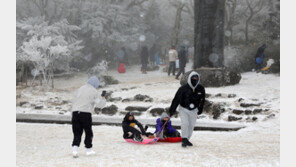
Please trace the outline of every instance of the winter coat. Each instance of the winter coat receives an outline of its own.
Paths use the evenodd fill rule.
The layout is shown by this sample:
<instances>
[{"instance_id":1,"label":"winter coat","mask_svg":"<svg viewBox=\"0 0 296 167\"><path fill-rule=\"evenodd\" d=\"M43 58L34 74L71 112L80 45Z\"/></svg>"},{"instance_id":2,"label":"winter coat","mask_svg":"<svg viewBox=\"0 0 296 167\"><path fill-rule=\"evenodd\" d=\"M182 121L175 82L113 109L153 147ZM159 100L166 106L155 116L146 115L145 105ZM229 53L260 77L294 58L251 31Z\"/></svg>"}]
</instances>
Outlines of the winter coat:
<instances>
[{"instance_id":1,"label":"winter coat","mask_svg":"<svg viewBox=\"0 0 296 167\"><path fill-rule=\"evenodd\" d=\"M155 133L160 132L162 127L163 127L163 123L164 124L161 119L162 118L158 118L156 121L156 125L155 126L156 129ZM166 128L168 133L174 133L177 131L172 127L171 122L170 120L166 123L165 128Z\"/></svg>"},{"instance_id":2,"label":"winter coat","mask_svg":"<svg viewBox=\"0 0 296 167\"><path fill-rule=\"evenodd\" d=\"M136 120L135 118L132 120L131 121L129 120L130 112L128 112L125 116L122 122L122 126L124 134L123 135L124 138L127 138L128 136L128 132L132 132L132 133L136 131L139 131L133 126L137 125L140 129L141 133L144 135L146 135L146 133L141 123Z\"/></svg>"},{"instance_id":3,"label":"winter coat","mask_svg":"<svg viewBox=\"0 0 296 167\"><path fill-rule=\"evenodd\" d=\"M87 81L89 82L85 85L79 88L75 94L75 96L72 102L72 112L77 111L84 112L93 113L94 109L95 106L99 108L103 108L105 106L106 102L107 101L103 98L101 96L96 89L99 85L99 81L96 77L92 77Z\"/></svg>"},{"instance_id":4,"label":"winter coat","mask_svg":"<svg viewBox=\"0 0 296 167\"><path fill-rule=\"evenodd\" d=\"M120 63L120 66L118 68L118 72L121 73L125 73L125 71L124 64L122 63Z\"/></svg>"},{"instance_id":5,"label":"winter coat","mask_svg":"<svg viewBox=\"0 0 296 167\"><path fill-rule=\"evenodd\" d=\"M179 88L173 100L169 111L171 117L176 111L176 108L180 105L184 108L188 109L189 110L193 110L197 108L198 108L198 115L202 114L205 98L205 90L203 86L199 84L200 78L199 78L199 74L193 70L188 77L187 84L184 85ZM198 75L199 80L197 84L194 88L191 82L191 79L193 75Z\"/></svg>"},{"instance_id":6,"label":"winter coat","mask_svg":"<svg viewBox=\"0 0 296 167\"><path fill-rule=\"evenodd\" d=\"M148 63L148 59L149 55L148 56L148 51L147 47L143 47L142 51L141 52L141 64L147 64Z\"/></svg>"},{"instance_id":7,"label":"winter coat","mask_svg":"<svg viewBox=\"0 0 296 167\"><path fill-rule=\"evenodd\" d=\"M266 47L266 45L264 44L260 47L259 47L255 56L255 59L259 57L263 57L262 56Z\"/></svg>"},{"instance_id":8,"label":"winter coat","mask_svg":"<svg viewBox=\"0 0 296 167\"><path fill-rule=\"evenodd\" d=\"M177 60L178 56L178 54L176 50L174 49L170 49L168 53L169 55L169 61L171 62L175 62Z\"/></svg>"},{"instance_id":9,"label":"winter coat","mask_svg":"<svg viewBox=\"0 0 296 167\"><path fill-rule=\"evenodd\" d=\"M185 48L182 48L179 52L178 56L179 60L179 66L181 67L185 67L186 65L187 57L186 56L186 52Z\"/></svg>"}]
</instances>

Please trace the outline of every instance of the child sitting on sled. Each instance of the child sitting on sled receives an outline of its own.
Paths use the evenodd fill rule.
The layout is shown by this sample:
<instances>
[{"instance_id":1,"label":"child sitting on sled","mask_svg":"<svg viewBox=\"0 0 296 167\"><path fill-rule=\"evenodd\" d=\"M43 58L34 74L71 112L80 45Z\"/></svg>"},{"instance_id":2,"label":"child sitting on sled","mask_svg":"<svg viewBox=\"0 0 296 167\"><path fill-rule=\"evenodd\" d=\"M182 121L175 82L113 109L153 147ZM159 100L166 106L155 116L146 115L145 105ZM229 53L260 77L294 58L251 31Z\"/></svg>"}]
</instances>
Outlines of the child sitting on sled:
<instances>
[{"instance_id":1,"label":"child sitting on sled","mask_svg":"<svg viewBox=\"0 0 296 167\"><path fill-rule=\"evenodd\" d=\"M128 112L125 116L122 122L122 126L124 134L123 133L123 138L126 139L132 139L138 142L142 142L143 140L142 135L150 138L154 138L154 135L152 133L146 132L146 131L148 127L143 128L142 124L136 120L133 113L132 112ZM136 124L140 131L135 127Z\"/></svg>"},{"instance_id":2,"label":"child sitting on sled","mask_svg":"<svg viewBox=\"0 0 296 167\"><path fill-rule=\"evenodd\" d=\"M163 139L164 139L168 137L180 137L180 133L175 129L172 127L171 123L172 123L167 113L163 112L165 113L162 113L161 118L159 118L156 120L156 124L155 126L156 130L155 132L157 137L159 137ZM163 126L164 124L164 128ZM163 127L163 131L162 129Z\"/></svg>"}]
</instances>

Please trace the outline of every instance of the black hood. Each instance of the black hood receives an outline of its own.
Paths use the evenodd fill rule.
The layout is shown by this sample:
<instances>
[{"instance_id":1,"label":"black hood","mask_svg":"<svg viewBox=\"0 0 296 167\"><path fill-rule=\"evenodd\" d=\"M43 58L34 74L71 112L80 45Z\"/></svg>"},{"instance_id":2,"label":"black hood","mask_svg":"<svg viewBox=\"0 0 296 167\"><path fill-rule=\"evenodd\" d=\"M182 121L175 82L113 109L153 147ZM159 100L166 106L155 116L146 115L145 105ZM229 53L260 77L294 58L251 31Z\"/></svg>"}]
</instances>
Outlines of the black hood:
<instances>
[{"instance_id":1,"label":"black hood","mask_svg":"<svg viewBox=\"0 0 296 167\"><path fill-rule=\"evenodd\" d=\"M129 120L129 116L133 116L133 120L136 120L135 119L134 114L132 112L128 112L125 116L123 121L128 122L133 121L131 120Z\"/></svg>"}]
</instances>

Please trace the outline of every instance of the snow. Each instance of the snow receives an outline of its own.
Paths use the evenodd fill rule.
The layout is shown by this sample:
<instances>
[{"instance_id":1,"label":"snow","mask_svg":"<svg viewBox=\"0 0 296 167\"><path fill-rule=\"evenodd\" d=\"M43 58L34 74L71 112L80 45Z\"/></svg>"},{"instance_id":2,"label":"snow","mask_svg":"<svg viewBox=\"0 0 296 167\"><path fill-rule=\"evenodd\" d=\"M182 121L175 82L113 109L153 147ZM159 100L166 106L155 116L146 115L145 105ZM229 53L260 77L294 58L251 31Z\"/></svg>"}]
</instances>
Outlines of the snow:
<instances>
[{"instance_id":1,"label":"snow","mask_svg":"<svg viewBox=\"0 0 296 167\"><path fill-rule=\"evenodd\" d=\"M273 74L263 74L252 72L242 73L242 79L238 85L215 88L206 88L206 92L212 95L209 100L216 102L227 102L229 108L240 109L239 103L236 101L240 98L244 98L246 103L262 103L260 108L271 110L265 114L257 114L258 121L252 122L237 121L236 123L247 126L239 131L231 132L194 131L191 141L195 145L191 148L182 149L180 143L159 143L152 145L138 145L125 142L122 138L122 131L121 127L101 125L103 126L93 126L94 136L93 146L97 154L92 157L86 157L84 153L83 142L79 151L80 155L79 159L73 159L71 155L72 129L70 125L40 124L16 123L16 150L17 166L40 166L44 167L49 166L143 166L265 166L280 166L280 79L279 75ZM180 85L179 80L175 80L173 76L168 77L166 73L159 71L148 72L146 75L140 73L139 66L127 67L127 73L121 74L114 70L108 71L108 74L119 80L121 84L108 86L99 90L115 91L111 97L119 97L126 98L133 97L138 93L150 96L155 100L151 103L139 102L130 102L126 103L118 102L108 102L107 106L114 104L118 106L120 111L129 105L136 106L168 107L177 90ZM43 104L45 107L41 110L34 110L30 105L18 106L16 112L21 113L58 114L59 110L54 107L50 108L50 102L66 100L71 100L74 91L86 82L88 77L86 74L78 73L74 77L66 78L59 78L55 79L55 89L52 91L45 91L38 87L22 89L17 87L17 94L22 95L17 101L26 101L36 104ZM197 121L201 123L226 123L225 113L221 115L221 119L214 120L208 116ZM149 112L137 117L143 120L151 120L156 119ZM123 115L117 114L113 116L97 115L101 118L106 119L115 118L122 119ZM63 110L69 111L71 105L61 106ZM266 119L267 114L274 113L275 117L270 119ZM224 97L229 94L236 94L236 98L230 98ZM172 117L172 121L177 123L181 119ZM214 97L217 93L222 93L222 97ZM186 71L190 70L191 64L188 64ZM147 131L155 131L152 127ZM65 116L71 113L66 111ZM122 90L122 88L130 88L127 90Z\"/></svg>"},{"instance_id":2,"label":"snow","mask_svg":"<svg viewBox=\"0 0 296 167\"><path fill-rule=\"evenodd\" d=\"M97 154L91 157L85 156L85 149L82 142L79 151L80 157L76 159L72 158L71 153L72 131L70 125L42 124L38 124L16 123L16 151L17 166L22 167L32 166L36 167L59 166L96 166L100 167L111 166L120 166L219 166L279 166L280 145L279 130L270 125L275 125L274 120L268 122L266 126L249 128L235 132L222 132L194 131L191 141L194 145L192 148L182 148L180 143L159 143L151 145L140 145L125 142L122 137L122 131L121 127L109 126L93 126L94 135L93 148ZM150 127L147 131L153 131Z\"/></svg>"}]
</instances>

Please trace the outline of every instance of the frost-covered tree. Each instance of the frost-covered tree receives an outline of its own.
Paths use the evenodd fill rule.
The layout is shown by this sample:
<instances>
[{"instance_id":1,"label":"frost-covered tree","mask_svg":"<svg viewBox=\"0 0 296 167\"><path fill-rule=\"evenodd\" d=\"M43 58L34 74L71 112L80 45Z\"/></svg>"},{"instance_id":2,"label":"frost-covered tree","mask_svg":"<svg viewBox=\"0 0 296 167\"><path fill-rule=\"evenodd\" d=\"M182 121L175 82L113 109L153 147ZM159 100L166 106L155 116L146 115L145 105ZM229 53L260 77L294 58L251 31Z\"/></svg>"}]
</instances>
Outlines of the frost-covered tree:
<instances>
[{"instance_id":1,"label":"frost-covered tree","mask_svg":"<svg viewBox=\"0 0 296 167\"><path fill-rule=\"evenodd\" d=\"M17 62L31 62L34 66L37 71L41 73L46 84L48 84L50 79L52 82L52 88L53 86L53 80L54 70L69 71L70 69L69 64L71 60L76 53L83 48L81 45L81 41L77 40L74 32L81 29L79 27L67 24L69 23L65 20L62 20L51 25L49 25L47 21L44 20L44 17L36 17L22 20L17 23L17 31L21 35L20 39L23 39L23 43L17 49Z\"/></svg>"}]
</instances>

